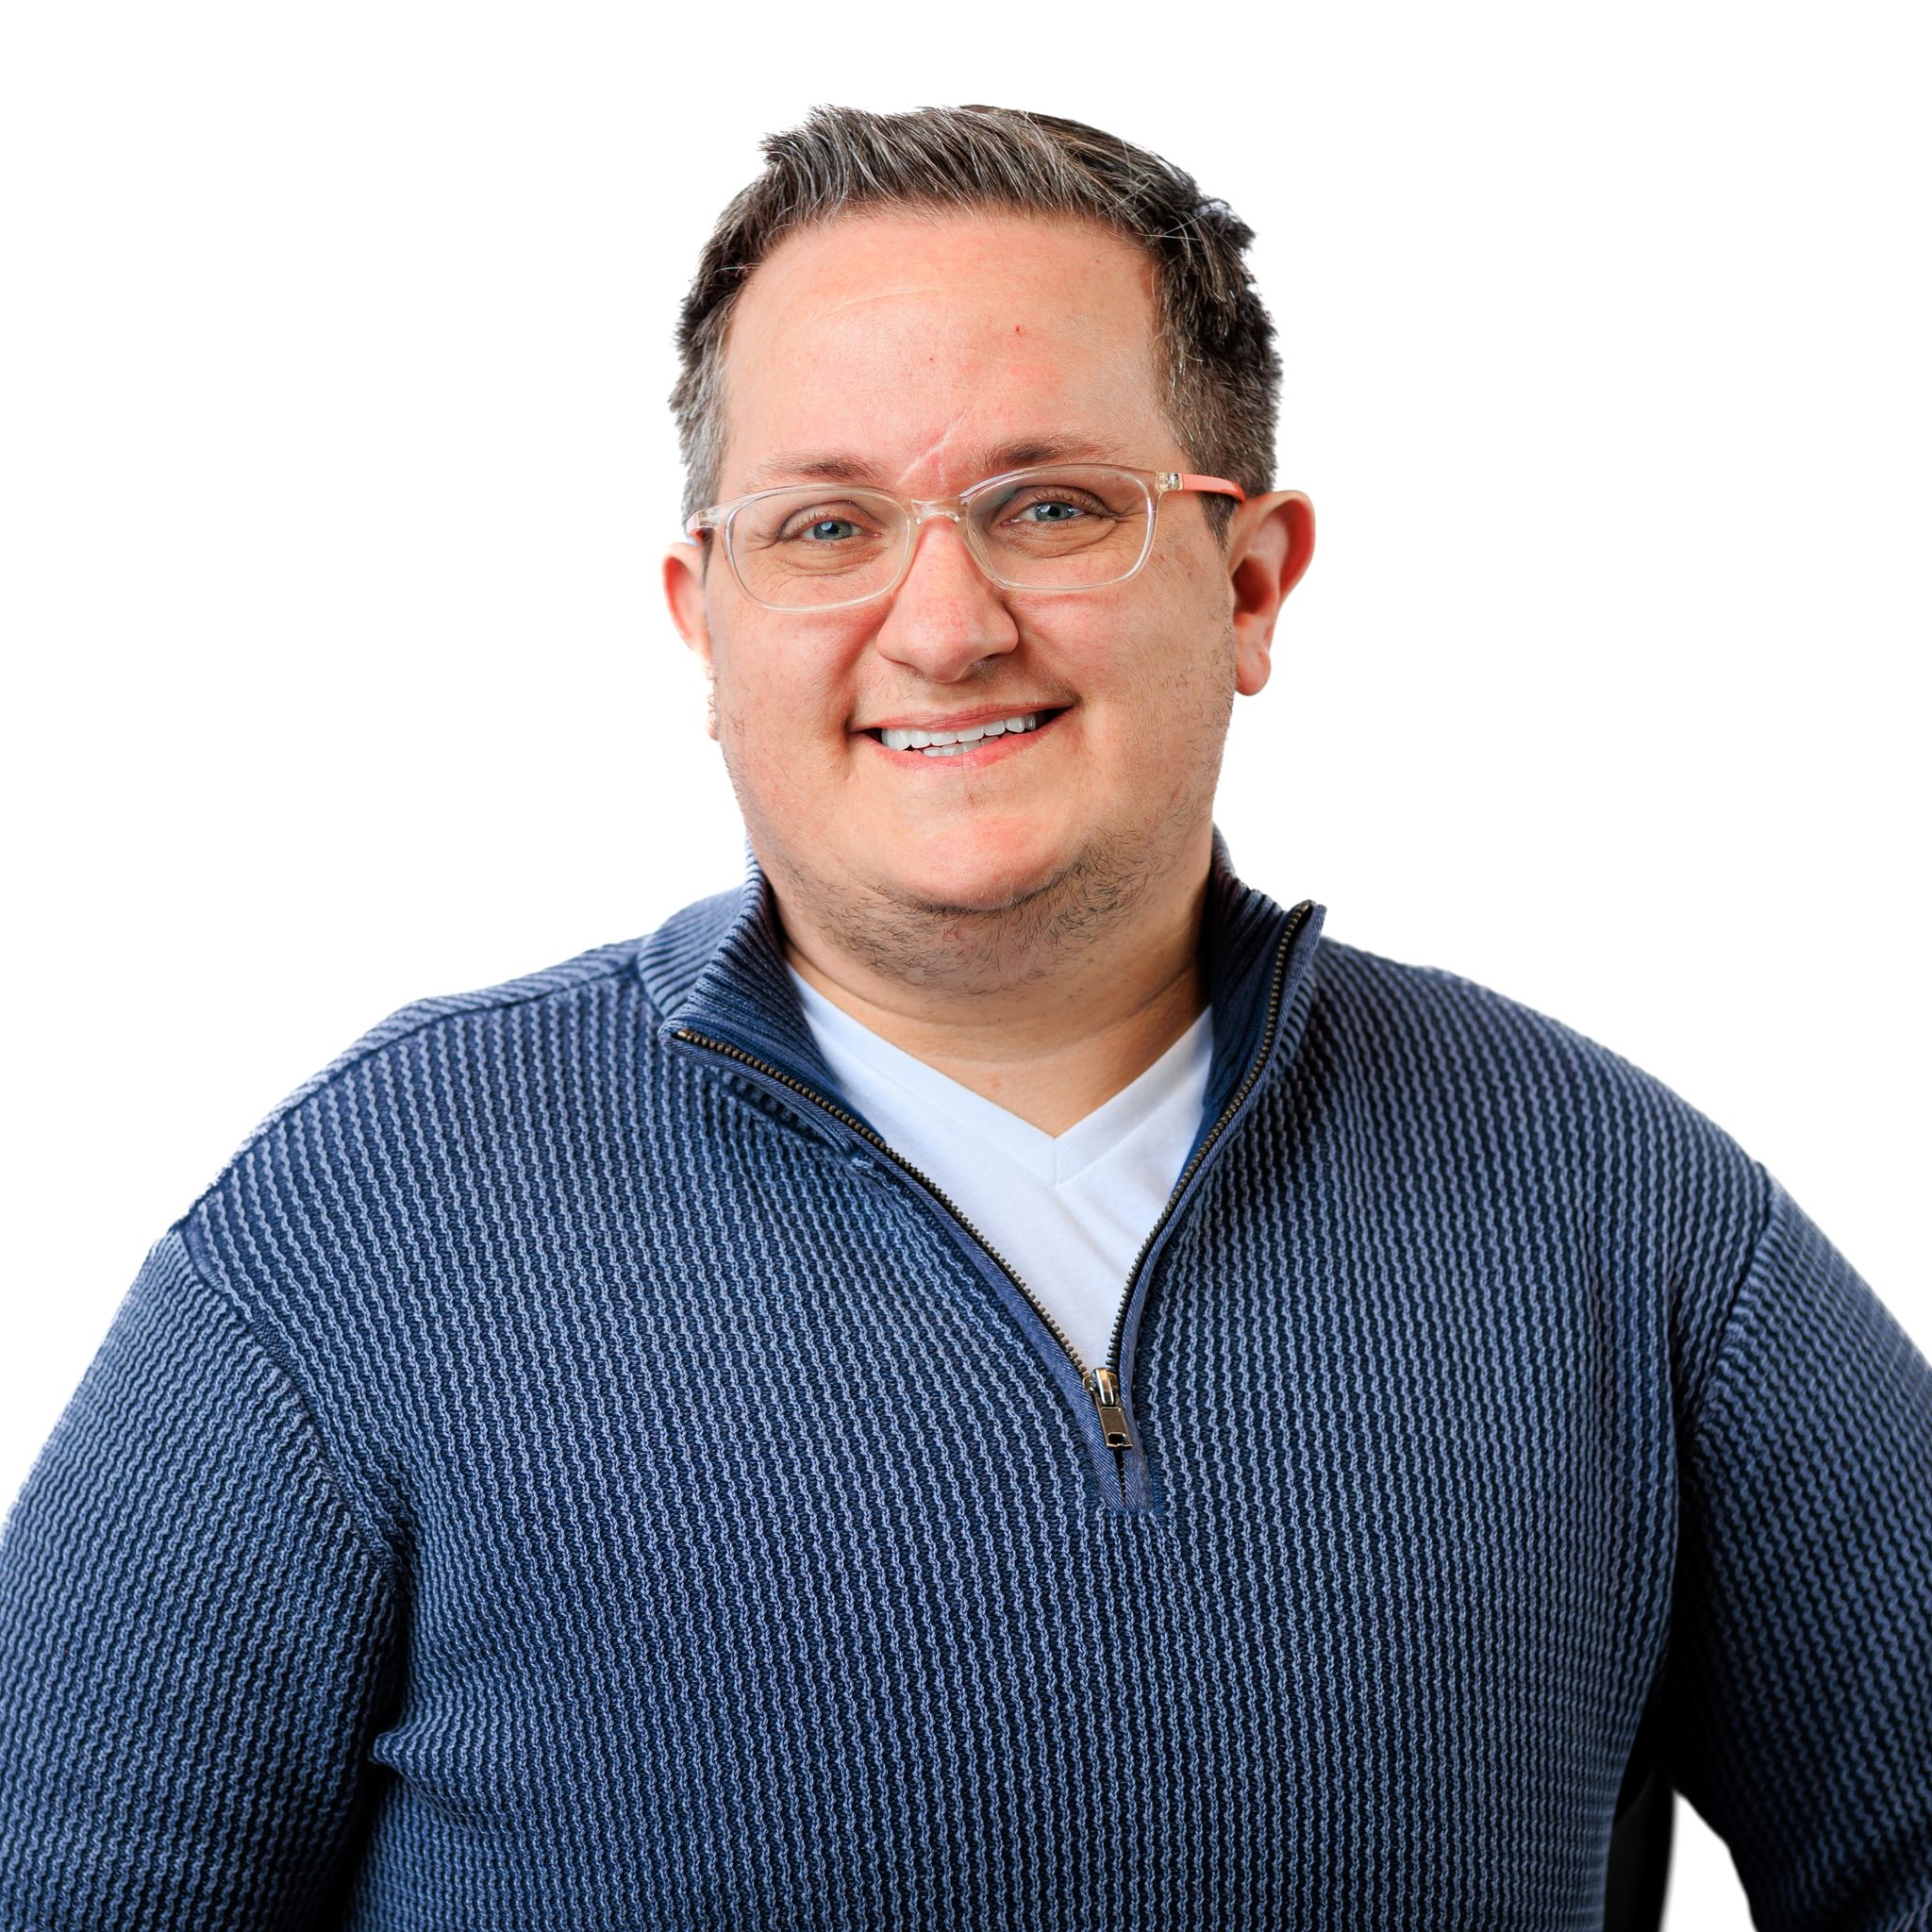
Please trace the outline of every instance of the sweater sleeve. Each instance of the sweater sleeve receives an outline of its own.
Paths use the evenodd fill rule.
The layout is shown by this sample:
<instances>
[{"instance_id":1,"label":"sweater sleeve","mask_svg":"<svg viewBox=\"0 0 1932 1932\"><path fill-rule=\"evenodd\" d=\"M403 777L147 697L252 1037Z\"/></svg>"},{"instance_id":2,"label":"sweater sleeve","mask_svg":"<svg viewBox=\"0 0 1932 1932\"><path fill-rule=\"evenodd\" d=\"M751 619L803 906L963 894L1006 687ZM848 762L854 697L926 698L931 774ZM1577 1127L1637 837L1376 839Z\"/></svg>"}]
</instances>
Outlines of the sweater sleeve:
<instances>
[{"instance_id":1,"label":"sweater sleeve","mask_svg":"<svg viewBox=\"0 0 1932 1932\"><path fill-rule=\"evenodd\" d=\"M225 1932L327 1924L326 1899L345 1880L372 1793L366 1748L390 1672L397 1624L387 1569L343 1502L299 1393L234 1307L198 1275L177 1223L149 1251L107 1336L10 1510L0 1550L0 1924L49 1932L116 1926L222 1928Z\"/></svg>"},{"instance_id":2,"label":"sweater sleeve","mask_svg":"<svg viewBox=\"0 0 1932 1932\"><path fill-rule=\"evenodd\" d=\"M1768 1174L1769 1209L1687 1434L1680 1480L1679 1550L1665 1692L1665 1758L1673 1782L1727 1845L1761 1932L1916 1932L1932 1927L1932 1369L1871 1288Z\"/></svg>"}]
</instances>

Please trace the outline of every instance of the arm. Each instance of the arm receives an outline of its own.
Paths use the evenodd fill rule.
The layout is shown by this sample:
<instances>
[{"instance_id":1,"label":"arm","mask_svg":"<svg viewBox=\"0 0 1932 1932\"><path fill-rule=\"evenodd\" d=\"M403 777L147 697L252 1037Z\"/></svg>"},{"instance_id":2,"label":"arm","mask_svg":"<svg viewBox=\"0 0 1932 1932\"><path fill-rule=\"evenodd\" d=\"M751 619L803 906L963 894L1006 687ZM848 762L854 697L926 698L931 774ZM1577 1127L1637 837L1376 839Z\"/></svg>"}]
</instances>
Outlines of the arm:
<instances>
[{"instance_id":1,"label":"arm","mask_svg":"<svg viewBox=\"0 0 1932 1932\"><path fill-rule=\"evenodd\" d=\"M397 1620L387 1567L345 1505L297 1391L231 1305L198 1276L176 1224L149 1252L108 1335L13 1507L0 1548L0 1923L56 1930L114 1926L266 1928L314 1924L330 1890L343 1880L372 1792L365 1750L391 1672Z\"/></svg>"},{"instance_id":2,"label":"arm","mask_svg":"<svg viewBox=\"0 0 1932 1932\"><path fill-rule=\"evenodd\" d=\"M1932 1368L1867 1284L1770 1176L1764 1224L1684 1439L1677 1571L1664 1704L1664 1760L1674 1782L1729 1847L1757 1925L1771 1932L1909 1932L1932 1926Z\"/></svg>"}]
</instances>

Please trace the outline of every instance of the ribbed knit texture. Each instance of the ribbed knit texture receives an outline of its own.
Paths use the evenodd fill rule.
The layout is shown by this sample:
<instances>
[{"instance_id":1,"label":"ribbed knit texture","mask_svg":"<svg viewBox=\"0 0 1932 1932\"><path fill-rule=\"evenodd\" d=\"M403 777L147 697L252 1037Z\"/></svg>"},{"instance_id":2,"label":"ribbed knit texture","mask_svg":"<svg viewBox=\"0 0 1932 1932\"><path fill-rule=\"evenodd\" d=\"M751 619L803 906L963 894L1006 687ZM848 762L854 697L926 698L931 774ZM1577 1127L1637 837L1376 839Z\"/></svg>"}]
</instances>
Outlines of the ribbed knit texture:
<instances>
[{"instance_id":1,"label":"ribbed knit texture","mask_svg":"<svg viewBox=\"0 0 1932 1932\"><path fill-rule=\"evenodd\" d=\"M1658 1080L1557 1022L1458 976L1348 947L1236 878L1218 832L1206 946L1217 1049L1196 1160L1138 1280L1121 1359L1136 1446L1108 1451L1075 1368L997 1264L920 1184L852 1125L790 990L763 876L542 974L397 1012L278 1108L155 1247L9 1518L0 1558L0 1923L10 1928L912 1928L1592 1927L1640 1719L1674 1782L1727 1842L1765 1932L1853 1932L1932 1924L1932 1367L1766 1169Z\"/></svg>"}]
</instances>

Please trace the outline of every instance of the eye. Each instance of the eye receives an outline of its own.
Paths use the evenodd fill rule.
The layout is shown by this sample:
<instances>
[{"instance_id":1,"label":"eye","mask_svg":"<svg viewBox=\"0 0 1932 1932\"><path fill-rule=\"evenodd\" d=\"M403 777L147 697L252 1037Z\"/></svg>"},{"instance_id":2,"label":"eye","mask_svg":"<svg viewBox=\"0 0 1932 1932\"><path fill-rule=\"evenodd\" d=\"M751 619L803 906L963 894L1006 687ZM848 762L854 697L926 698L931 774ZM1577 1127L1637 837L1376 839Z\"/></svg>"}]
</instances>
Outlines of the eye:
<instances>
[{"instance_id":1,"label":"eye","mask_svg":"<svg viewBox=\"0 0 1932 1932\"><path fill-rule=\"evenodd\" d=\"M775 495L752 509L749 526L743 533L763 545L781 545L796 553L855 548L877 542L891 514L860 497L801 491Z\"/></svg>"},{"instance_id":2,"label":"eye","mask_svg":"<svg viewBox=\"0 0 1932 1932\"><path fill-rule=\"evenodd\" d=\"M1036 487L1033 491L1019 492L1002 507L1001 521L1021 529L1042 530L1064 529L1078 522L1108 518L1112 514L1106 504L1087 491L1060 485Z\"/></svg>"},{"instance_id":3,"label":"eye","mask_svg":"<svg viewBox=\"0 0 1932 1932\"><path fill-rule=\"evenodd\" d=\"M1041 498L1008 511L1013 521L1037 526L1072 522L1095 513L1099 508L1090 500L1084 502L1068 495Z\"/></svg>"},{"instance_id":4,"label":"eye","mask_svg":"<svg viewBox=\"0 0 1932 1932\"><path fill-rule=\"evenodd\" d=\"M822 516L803 524L794 523L782 533L784 541L819 544L839 542L862 534L860 526L851 519L834 516Z\"/></svg>"}]
</instances>

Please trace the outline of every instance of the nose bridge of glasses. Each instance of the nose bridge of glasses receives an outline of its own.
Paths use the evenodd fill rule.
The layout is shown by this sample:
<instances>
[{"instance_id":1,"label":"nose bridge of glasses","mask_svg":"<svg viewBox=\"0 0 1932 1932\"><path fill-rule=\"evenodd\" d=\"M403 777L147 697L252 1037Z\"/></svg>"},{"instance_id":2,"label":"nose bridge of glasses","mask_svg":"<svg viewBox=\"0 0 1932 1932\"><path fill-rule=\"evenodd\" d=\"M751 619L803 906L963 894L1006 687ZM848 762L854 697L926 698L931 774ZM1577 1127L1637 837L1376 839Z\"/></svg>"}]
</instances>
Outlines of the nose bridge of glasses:
<instances>
[{"instance_id":1,"label":"nose bridge of glasses","mask_svg":"<svg viewBox=\"0 0 1932 1932\"><path fill-rule=\"evenodd\" d=\"M914 530L922 529L926 523L935 519L944 519L959 526L967 521L959 496L931 500L907 499Z\"/></svg>"},{"instance_id":2,"label":"nose bridge of glasses","mask_svg":"<svg viewBox=\"0 0 1932 1932\"><path fill-rule=\"evenodd\" d=\"M951 525L966 555L981 575L996 582L989 559L985 557L969 508L962 506L961 499L957 496L932 500L901 499L908 512L907 537L903 553L902 580L916 565L926 524L935 521Z\"/></svg>"}]
</instances>

